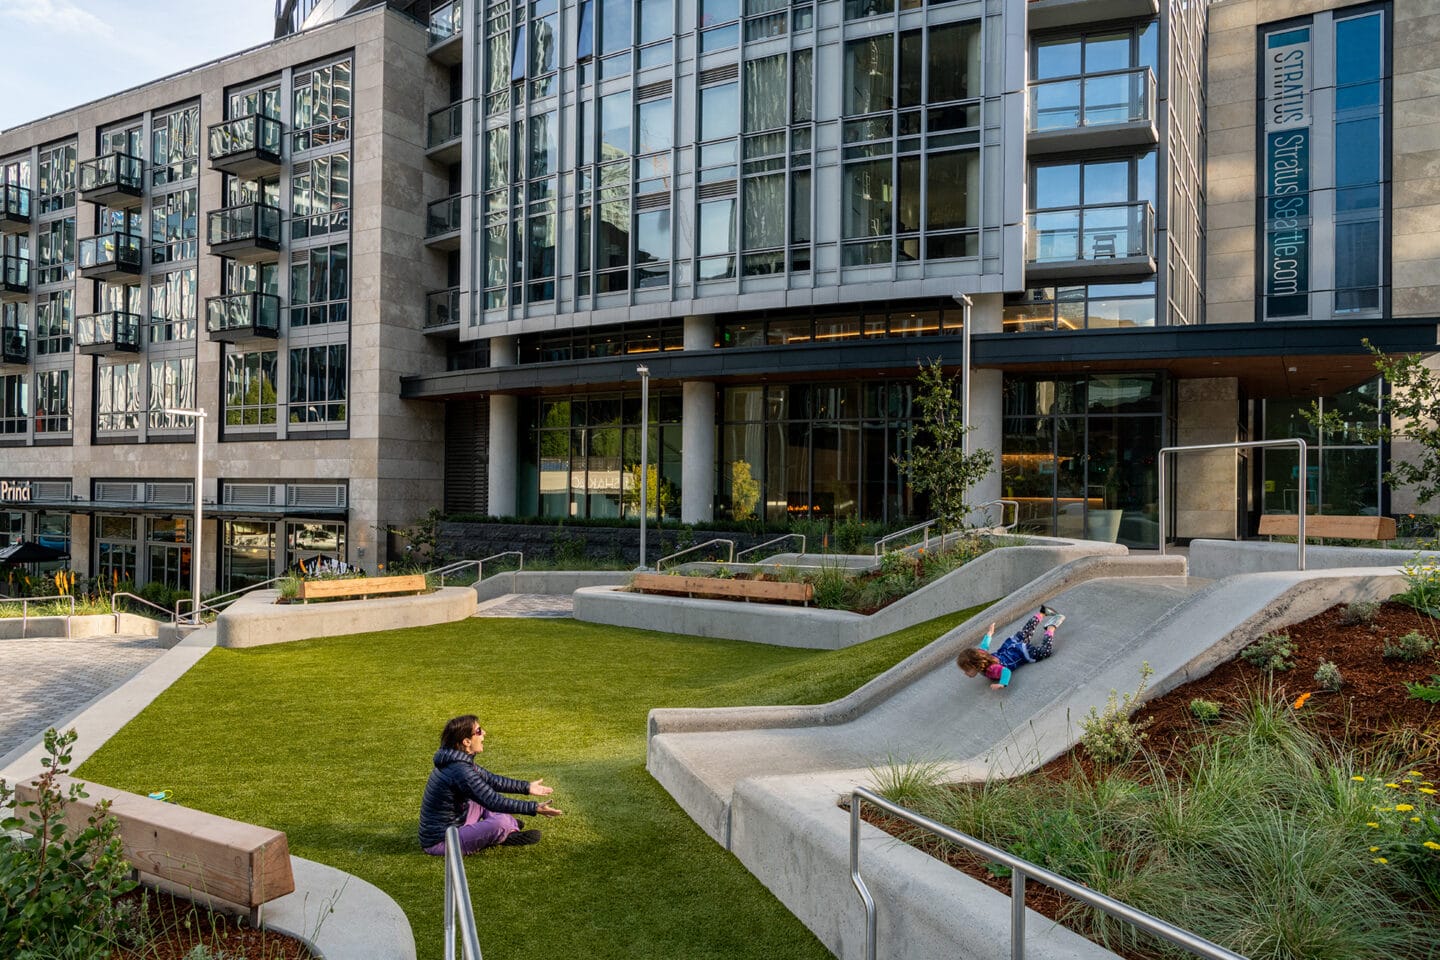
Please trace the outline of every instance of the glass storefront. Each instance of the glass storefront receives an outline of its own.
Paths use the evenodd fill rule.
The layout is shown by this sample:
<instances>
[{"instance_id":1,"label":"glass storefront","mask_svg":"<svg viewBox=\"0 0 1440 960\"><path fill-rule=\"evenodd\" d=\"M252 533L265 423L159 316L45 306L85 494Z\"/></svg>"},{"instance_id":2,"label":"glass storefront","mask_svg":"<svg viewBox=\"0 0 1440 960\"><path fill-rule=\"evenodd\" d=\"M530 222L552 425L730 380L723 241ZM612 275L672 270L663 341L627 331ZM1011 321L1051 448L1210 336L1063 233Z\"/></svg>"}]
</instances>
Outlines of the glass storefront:
<instances>
[{"instance_id":1,"label":"glass storefront","mask_svg":"<svg viewBox=\"0 0 1440 960\"><path fill-rule=\"evenodd\" d=\"M332 561L343 563L347 561L346 528L345 523L298 521L286 521L286 570L308 569L317 563Z\"/></svg>"},{"instance_id":2,"label":"glass storefront","mask_svg":"<svg viewBox=\"0 0 1440 960\"><path fill-rule=\"evenodd\" d=\"M135 584L138 570L139 542L139 518L134 516L102 516L95 517L96 575L102 582L110 584L113 589L124 583Z\"/></svg>"},{"instance_id":3,"label":"glass storefront","mask_svg":"<svg viewBox=\"0 0 1440 960\"><path fill-rule=\"evenodd\" d=\"M184 518L162 517L147 517L145 521L147 534L146 545L148 582L161 582L172 589L181 590L190 588L191 541L190 532L192 521Z\"/></svg>"},{"instance_id":4,"label":"glass storefront","mask_svg":"<svg viewBox=\"0 0 1440 960\"><path fill-rule=\"evenodd\" d=\"M1284 399L1263 401L1264 439L1302 438L1308 443L1305 497L1307 514L1379 515L1382 511L1382 461L1380 447L1372 432L1382 425L1377 411L1382 381L1377 379L1330 397L1318 399ZM1296 514L1299 508L1299 466L1295 449L1266 449L1262 451L1263 512L1267 513ZM1321 413L1339 413L1342 425L1321 435L1306 417L1313 402L1319 402Z\"/></svg>"},{"instance_id":5,"label":"glass storefront","mask_svg":"<svg viewBox=\"0 0 1440 960\"><path fill-rule=\"evenodd\" d=\"M220 589L225 593L267 581L275 576L276 523L248 520L225 520L222 525L222 551Z\"/></svg>"}]
</instances>

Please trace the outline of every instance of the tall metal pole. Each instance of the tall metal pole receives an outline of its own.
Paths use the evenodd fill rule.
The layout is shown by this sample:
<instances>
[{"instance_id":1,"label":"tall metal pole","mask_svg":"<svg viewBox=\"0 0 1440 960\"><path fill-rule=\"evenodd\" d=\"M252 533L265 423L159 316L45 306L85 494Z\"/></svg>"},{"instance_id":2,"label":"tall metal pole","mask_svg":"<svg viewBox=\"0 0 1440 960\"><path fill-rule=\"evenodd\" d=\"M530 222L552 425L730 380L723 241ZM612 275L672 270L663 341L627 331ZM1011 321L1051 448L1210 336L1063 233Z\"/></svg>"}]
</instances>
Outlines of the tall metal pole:
<instances>
[{"instance_id":1,"label":"tall metal pole","mask_svg":"<svg viewBox=\"0 0 1440 960\"><path fill-rule=\"evenodd\" d=\"M170 416L189 417L195 426L196 452L194 487L192 497L194 508L191 566L192 620L198 626L200 622L201 583L200 561L202 554L202 530L204 447L204 434L206 411L197 409L165 408L160 411Z\"/></svg>"},{"instance_id":2,"label":"tall metal pole","mask_svg":"<svg viewBox=\"0 0 1440 960\"><path fill-rule=\"evenodd\" d=\"M641 378L641 465L640 488L640 548L639 565L641 569L647 569L647 540L648 486L648 389L649 371L648 366L640 365L636 369Z\"/></svg>"}]
</instances>

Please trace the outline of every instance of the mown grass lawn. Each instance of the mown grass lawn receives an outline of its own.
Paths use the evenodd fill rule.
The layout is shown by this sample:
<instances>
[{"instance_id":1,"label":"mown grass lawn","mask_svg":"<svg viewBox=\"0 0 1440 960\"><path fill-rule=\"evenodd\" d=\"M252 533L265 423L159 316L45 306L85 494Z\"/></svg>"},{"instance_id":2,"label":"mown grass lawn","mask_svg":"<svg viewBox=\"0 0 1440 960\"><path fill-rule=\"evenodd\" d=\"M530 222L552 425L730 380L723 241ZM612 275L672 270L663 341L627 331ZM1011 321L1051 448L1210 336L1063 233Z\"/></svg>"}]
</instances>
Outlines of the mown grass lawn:
<instances>
[{"instance_id":1,"label":"mown grass lawn","mask_svg":"<svg viewBox=\"0 0 1440 960\"><path fill-rule=\"evenodd\" d=\"M485 958L672 960L827 957L829 952L731 856L702 833L644 769L646 714L652 707L824 702L845 694L977 612L978 607L842 651L819 652L605 627L565 620L472 619L456 624L239 650L215 649L76 771L83 778L140 793L169 788L181 804L286 831L292 853L335 866L377 885L396 900L410 918L421 960L441 957L443 859L421 855L416 838L419 800L444 721L466 711L479 714L489 734L481 763L499 772L524 779L544 777L566 817L538 823L546 836L537 847L491 849L466 861Z\"/></svg>"}]
</instances>

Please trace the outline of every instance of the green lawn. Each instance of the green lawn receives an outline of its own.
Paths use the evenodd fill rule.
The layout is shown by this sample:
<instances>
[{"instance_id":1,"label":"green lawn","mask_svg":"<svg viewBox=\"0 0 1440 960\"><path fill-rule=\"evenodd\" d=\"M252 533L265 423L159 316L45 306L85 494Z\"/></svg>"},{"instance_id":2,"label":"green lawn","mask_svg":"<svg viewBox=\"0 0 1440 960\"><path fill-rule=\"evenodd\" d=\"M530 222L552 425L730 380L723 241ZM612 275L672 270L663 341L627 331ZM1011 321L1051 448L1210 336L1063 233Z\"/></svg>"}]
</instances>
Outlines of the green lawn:
<instances>
[{"instance_id":1,"label":"green lawn","mask_svg":"<svg viewBox=\"0 0 1440 960\"><path fill-rule=\"evenodd\" d=\"M823 702L841 696L973 614L979 607L842 651L819 652L605 627L565 620L486 620L242 650L215 649L76 771L81 777L135 792L172 789L178 803L286 831L292 853L338 867L378 885L401 905L412 923L421 960L441 957L443 861L420 854L416 838L419 799L442 725L453 715L475 711L489 732L481 762L500 773L528 779L544 776L566 817L540 823L546 838L537 847L492 849L466 860L486 960L600 958L816 958L830 955L734 858L703 834L644 769L646 714L651 707Z\"/></svg>"}]
</instances>

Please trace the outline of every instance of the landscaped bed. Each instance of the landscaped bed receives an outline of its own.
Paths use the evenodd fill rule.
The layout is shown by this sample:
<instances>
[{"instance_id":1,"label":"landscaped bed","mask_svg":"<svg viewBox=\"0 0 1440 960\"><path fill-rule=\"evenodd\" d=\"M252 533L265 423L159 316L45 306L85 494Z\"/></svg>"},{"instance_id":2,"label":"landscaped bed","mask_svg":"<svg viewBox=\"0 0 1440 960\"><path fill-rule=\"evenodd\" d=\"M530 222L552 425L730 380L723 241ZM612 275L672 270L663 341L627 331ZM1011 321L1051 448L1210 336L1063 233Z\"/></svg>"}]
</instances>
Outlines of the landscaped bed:
<instances>
[{"instance_id":1,"label":"landscaped bed","mask_svg":"<svg viewBox=\"0 0 1440 960\"><path fill-rule=\"evenodd\" d=\"M965 832L1191 930L1252 958L1433 958L1440 915L1440 705L1411 695L1411 689L1440 699L1439 622L1401 603L1383 605L1336 607L1287 630L1289 653L1273 642L1264 656L1256 649L1149 703L1133 719L1146 736L1145 749L1130 761L1102 763L1083 745L1024 779L953 788L933 785L923 767L886 771L890 797ZM1157 943L1096 915L1033 881L1027 887L1027 904L1136 959L1166 956ZM912 827L867 812L867 819L930 850L968 874L1008 893L1010 880L1003 868L919 837Z\"/></svg>"}]
</instances>

